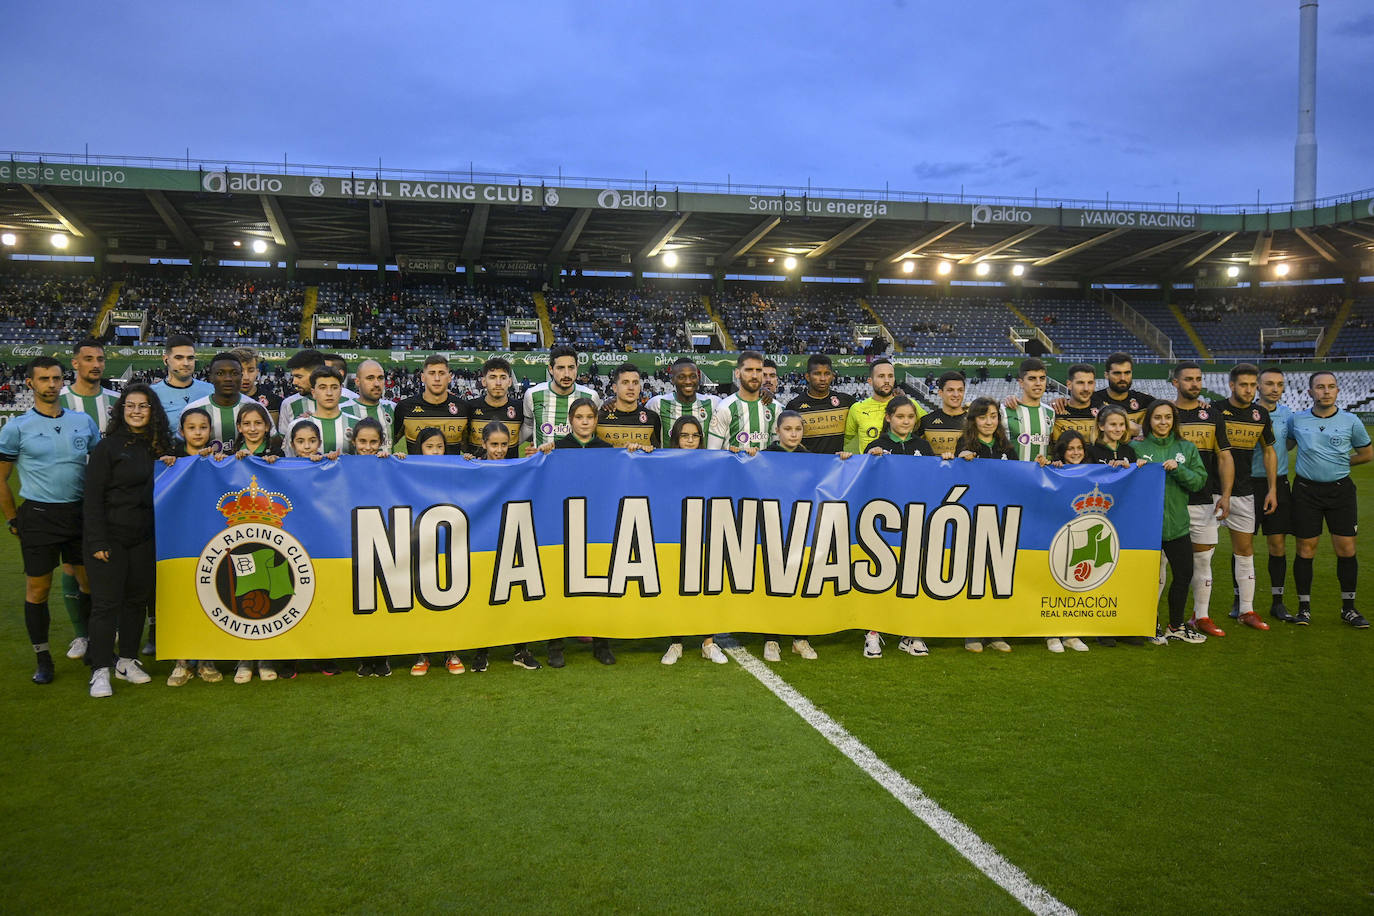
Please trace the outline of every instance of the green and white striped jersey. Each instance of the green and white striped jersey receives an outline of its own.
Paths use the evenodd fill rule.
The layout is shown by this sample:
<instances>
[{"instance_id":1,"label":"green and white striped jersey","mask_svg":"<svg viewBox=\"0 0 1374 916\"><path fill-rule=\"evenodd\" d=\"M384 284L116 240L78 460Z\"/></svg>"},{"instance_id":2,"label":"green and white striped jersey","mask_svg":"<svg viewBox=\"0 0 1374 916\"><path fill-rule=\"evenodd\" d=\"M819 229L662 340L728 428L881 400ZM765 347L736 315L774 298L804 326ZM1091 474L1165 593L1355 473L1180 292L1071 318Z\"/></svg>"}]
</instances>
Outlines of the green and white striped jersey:
<instances>
[{"instance_id":1,"label":"green and white striped jersey","mask_svg":"<svg viewBox=\"0 0 1374 916\"><path fill-rule=\"evenodd\" d=\"M299 419L313 413L316 408L315 402L312 398L296 393L283 400L279 409L278 432L281 436L284 444L289 440L291 426Z\"/></svg>"},{"instance_id":2,"label":"green and white striped jersey","mask_svg":"<svg viewBox=\"0 0 1374 916\"><path fill-rule=\"evenodd\" d=\"M361 418L347 409L341 409L339 416L326 420L314 414L308 418L319 428L321 438L320 452L324 454L337 451L341 453L353 453L352 441L353 430ZM283 442L284 453L289 456L294 455L289 442ZM356 402L349 402L351 407Z\"/></svg>"},{"instance_id":3,"label":"green and white striped jersey","mask_svg":"<svg viewBox=\"0 0 1374 916\"><path fill-rule=\"evenodd\" d=\"M1051 458L1050 447L1055 419L1054 409L1044 404L1033 406L1018 403L1014 409L1008 410L1004 404L998 407L1011 445L1019 460L1031 461L1040 457Z\"/></svg>"},{"instance_id":4,"label":"green and white striped jersey","mask_svg":"<svg viewBox=\"0 0 1374 916\"><path fill-rule=\"evenodd\" d=\"M702 393L696 394L693 404L684 404L678 398L676 392L651 397L646 405L646 409L656 412L661 420L662 436L661 441L664 447L668 447L672 428L678 419L685 415L693 416L701 423L703 431L709 430L711 419L719 401L713 396Z\"/></svg>"},{"instance_id":5,"label":"green and white striped jersey","mask_svg":"<svg viewBox=\"0 0 1374 916\"><path fill-rule=\"evenodd\" d=\"M86 413L94 420L103 435L107 430L112 410L119 397L119 393L102 387L97 395L81 396L72 391L69 386L63 386L59 396L59 402L63 408Z\"/></svg>"},{"instance_id":6,"label":"green and white striped jersey","mask_svg":"<svg viewBox=\"0 0 1374 916\"><path fill-rule=\"evenodd\" d=\"M350 411L360 419L365 418L371 418L377 420L383 428L383 448L389 451L392 446L392 438L395 408L396 404L393 400L382 398L374 405L367 405L358 400L351 403Z\"/></svg>"},{"instance_id":7,"label":"green and white striped jersey","mask_svg":"<svg viewBox=\"0 0 1374 916\"><path fill-rule=\"evenodd\" d=\"M244 405L258 403L252 397L240 394L238 403L228 407L221 406L213 401L213 396L198 399L187 404L185 409L200 408L206 410L210 417L212 441L222 442L227 450L232 443L237 433L236 424L238 414Z\"/></svg>"},{"instance_id":8,"label":"green and white striped jersey","mask_svg":"<svg viewBox=\"0 0 1374 916\"><path fill-rule=\"evenodd\" d=\"M776 400L767 405L758 400L753 401L743 400L735 393L723 399L716 405L709 426L707 448L719 449L731 447L766 449L774 439L776 418L782 407Z\"/></svg>"},{"instance_id":9,"label":"green and white striped jersey","mask_svg":"<svg viewBox=\"0 0 1374 916\"><path fill-rule=\"evenodd\" d=\"M526 392L523 405L524 418L521 439L531 441L535 449L546 443L554 442L570 433L571 429L568 423L568 408L573 401L583 397L590 398L599 410L601 398L588 387L576 384L568 395L560 395L552 390L547 381L533 386Z\"/></svg>"}]
</instances>

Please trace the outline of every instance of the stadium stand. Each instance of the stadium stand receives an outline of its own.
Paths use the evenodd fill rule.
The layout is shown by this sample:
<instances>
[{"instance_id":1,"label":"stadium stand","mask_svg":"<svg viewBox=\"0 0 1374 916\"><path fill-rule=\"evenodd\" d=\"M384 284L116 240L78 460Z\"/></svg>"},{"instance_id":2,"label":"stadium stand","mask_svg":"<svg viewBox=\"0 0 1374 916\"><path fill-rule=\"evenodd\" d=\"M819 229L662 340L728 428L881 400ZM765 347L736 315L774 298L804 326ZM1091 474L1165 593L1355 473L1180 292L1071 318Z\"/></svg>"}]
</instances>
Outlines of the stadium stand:
<instances>
[{"instance_id":1,"label":"stadium stand","mask_svg":"<svg viewBox=\"0 0 1374 916\"><path fill-rule=\"evenodd\" d=\"M1182 327L1168 305L1157 300L1135 299L1130 303L1138 312L1162 331L1172 342L1175 359L1197 359L1200 355L1197 348Z\"/></svg>"},{"instance_id":2,"label":"stadium stand","mask_svg":"<svg viewBox=\"0 0 1374 916\"><path fill-rule=\"evenodd\" d=\"M1102 355L1120 350L1142 355L1153 354L1152 350L1125 327L1099 304L1091 300L1037 299L1014 299L1013 304L1028 317L1053 341L1059 352L1055 355L1065 359L1100 359Z\"/></svg>"},{"instance_id":3,"label":"stadium stand","mask_svg":"<svg viewBox=\"0 0 1374 916\"><path fill-rule=\"evenodd\" d=\"M304 296L304 284L241 278L233 275L211 274L194 277L187 270L173 273L143 273L129 276L124 281L116 308L126 309L144 308L148 310L146 343L161 343L171 333L187 333L208 346L227 347L246 345L292 346L297 344Z\"/></svg>"},{"instance_id":4,"label":"stadium stand","mask_svg":"<svg viewBox=\"0 0 1374 916\"><path fill-rule=\"evenodd\" d=\"M622 290L598 288L566 288L545 295L556 338L583 349L630 351L676 350L690 352L684 321L710 321L700 299L700 293L676 290L656 290L648 287L635 290Z\"/></svg>"},{"instance_id":5,"label":"stadium stand","mask_svg":"<svg viewBox=\"0 0 1374 916\"><path fill-rule=\"evenodd\" d=\"M535 309L529 293L516 286L493 284L470 290L461 280L447 283L430 281L393 288L376 286L361 279L348 282L319 283L316 313L347 313L352 315L356 346L369 348L453 349L457 348L504 349L503 334L507 318L535 318Z\"/></svg>"},{"instance_id":6,"label":"stadium stand","mask_svg":"<svg viewBox=\"0 0 1374 916\"><path fill-rule=\"evenodd\" d=\"M74 341L86 335L101 303L107 284L95 278L63 278L39 272L7 273L0 282L0 340L13 343L64 343Z\"/></svg>"},{"instance_id":7,"label":"stadium stand","mask_svg":"<svg viewBox=\"0 0 1374 916\"><path fill-rule=\"evenodd\" d=\"M1327 354L1328 358L1365 357L1374 355L1374 298L1362 298L1354 301L1351 311Z\"/></svg>"},{"instance_id":8,"label":"stadium stand","mask_svg":"<svg viewBox=\"0 0 1374 916\"><path fill-rule=\"evenodd\" d=\"M737 348L760 350L766 352L824 352L834 354L849 354L857 351L851 326L871 321L857 301L857 296L821 291L805 291L774 294L770 291L735 288L711 298L721 314Z\"/></svg>"},{"instance_id":9,"label":"stadium stand","mask_svg":"<svg viewBox=\"0 0 1374 916\"><path fill-rule=\"evenodd\" d=\"M934 298L889 294L870 296L867 300L902 347L921 353L940 351L975 356L1013 356L1021 352L1009 341L1008 330L1020 322L1001 302L986 298Z\"/></svg>"}]
</instances>

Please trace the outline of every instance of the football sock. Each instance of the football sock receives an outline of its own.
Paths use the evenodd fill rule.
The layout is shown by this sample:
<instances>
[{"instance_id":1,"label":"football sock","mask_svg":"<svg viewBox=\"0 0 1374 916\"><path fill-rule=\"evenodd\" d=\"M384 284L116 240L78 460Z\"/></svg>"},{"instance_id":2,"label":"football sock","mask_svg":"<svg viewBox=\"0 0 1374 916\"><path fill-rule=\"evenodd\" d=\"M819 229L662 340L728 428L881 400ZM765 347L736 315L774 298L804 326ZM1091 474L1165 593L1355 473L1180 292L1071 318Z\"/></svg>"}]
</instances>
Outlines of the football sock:
<instances>
[{"instance_id":1,"label":"football sock","mask_svg":"<svg viewBox=\"0 0 1374 916\"><path fill-rule=\"evenodd\" d=\"M1233 571L1237 577L1238 583L1239 609L1242 614L1253 611L1255 589L1254 556L1233 556Z\"/></svg>"},{"instance_id":2,"label":"football sock","mask_svg":"<svg viewBox=\"0 0 1374 916\"><path fill-rule=\"evenodd\" d=\"M75 636L84 637L88 636L87 627L89 616L89 607L84 618L81 614L79 600L80 593L78 581L74 576L64 572L61 577L62 596L65 608L73 627Z\"/></svg>"},{"instance_id":3,"label":"football sock","mask_svg":"<svg viewBox=\"0 0 1374 916\"><path fill-rule=\"evenodd\" d=\"M1284 596L1285 583L1287 572L1287 555L1270 555L1268 559L1268 570L1271 583L1271 595L1276 599L1280 599Z\"/></svg>"},{"instance_id":4,"label":"football sock","mask_svg":"<svg viewBox=\"0 0 1374 916\"><path fill-rule=\"evenodd\" d=\"M1358 562L1355 556L1349 557L1337 557L1336 564L1337 576L1342 598L1342 610L1354 610Z\"/></svg>"},{"instance_id":5,"label":"football sock","mask_svg":"<svg viewBox=\"0 0 1374 916\"><path fill-rule=\"evenodd\" d=\"M1209 609L1212 585L1211 563L1215 550L1214 546L1204 551L1197 551L1193 553L1193 575L1191 583L1194 597L1194 616L1200 618L1210 616Z\"/></svg>"},{"instance_id":6,"label":"football sock","mask_svg":"<svg viewBox=\"0 0 1374 916\"><path fill-rule=\"evenodd\" d=\"M47 602L36 603L26 601L24 605L25 624L30 640L37 652L47 651L49 638L50 616Z\"/></svg>"},{"instance_id":7,"label":"football sock","mask_svg":"<svg viewBox=\"0 0 1374 916\"><path fill-rule=\"evenodd\" d=\"M1233 601L1240 599L1240 592L1238 568L1238 557L1233 554L1231 561L1231 569L1233 589Z\"/></svg>"},{"instance_id":8,"label":"football sock","mask_svg":"<svg viewBox=\"0 0 1374 916\"><path fill-rule=\"evenodd\" d=\"M1300 608L1307 608L1310 604L1310 596L1313 578L1313 558L1306 558L1299 556L1293 562L1293 576L1295 583L1295 588L1298 594Z\"/></svg>"}]
</instances>

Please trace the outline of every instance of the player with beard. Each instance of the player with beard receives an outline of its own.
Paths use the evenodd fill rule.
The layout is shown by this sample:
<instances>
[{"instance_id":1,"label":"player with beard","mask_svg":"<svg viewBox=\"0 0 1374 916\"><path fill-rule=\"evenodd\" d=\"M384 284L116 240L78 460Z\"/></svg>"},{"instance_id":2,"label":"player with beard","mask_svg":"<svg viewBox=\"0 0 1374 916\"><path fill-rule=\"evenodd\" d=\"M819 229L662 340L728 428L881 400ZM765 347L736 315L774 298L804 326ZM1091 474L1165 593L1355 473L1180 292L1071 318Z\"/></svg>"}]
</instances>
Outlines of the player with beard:
<instances>
[{"instance_id":1,"label":"player with beard","mask_svg":"<svg viewBox=\"0 0 1374 916\"><path fill-rule=\"evenodd\" d=\"M678 419L684 416L690 416L696 419L703 430L709 427L711 417L717 403L717 398L699 391L700 381L700 369L691 358L681 357L672 364L671 373L675 390L673 394L658 395L650 399L644 407L660 416L660 442L667 442Z\"/></svg>"},{"instance_id":2,"label":"player with beard","mask_svg":"<svg viewBox=\"0 0 1374 916\"><path fill-rule=\"evenodd\" d=\"M778 368L776 362L770 358L765 358L763 362L763 379L760 394L760 401L766 405L771 405L779 390L779 381Z\"/></svg>"},{"instance_id":3,"label":"player with beard","mask_svg":"<svg viewBox=\"0 0 1374 916\"><path fill-rule=\"evenodd\" d=\"M257 351L250 347L240 347L230 351L239 357L243 369L242 388L243 393L267 409L274 429L279 419L282 396L259 387L261 364Z\"/></svg>"},{"instance_id":4,"label":"player with beard","mask_svg":"<svg viewBox=\"0 0 1374 916\"><path fill-rule=\"evenodd\" d=\"M110 422L111 410L119 398L119 393L101 385L106 359L103 345L92 338L85 338L74 346L71 364L74 372L73 382L61 390L58 400L63 408L83 412L95 421L100 432L104 434ZM63 602L75 635L67 651L67 657L74 660L84 658L88 644L88 632L80 610L80 590L71 565L64 563L61 580Z\"/></svg>"},{"instance_id":5,"label":"player with beard","mask_svg":"<svg viewBox=\"0 0 1374 916\"><path fill-rule=\"evenodd\" d=\"M1067 372L1067 386L1069 390L1069 397L1063 405L1056 404L1052 439L1057 440L1065 431L1072 430L1083 436L1086 443L1090 445L1094 442L1096 433L1096 419L1100 406L1093 403L1096 386L1095 367L1085 363L1071 365Z\"/></svg>"},{"instance_id":6,"label":"player with beard","mask_svg":"<svg viewBox=\"0 0 1374 916\"><path fill-rule=\"evenodd\" d=\"M634 364L626 362L615 368L611 375L614 398L600 407L596 435L614 447L636 445L647 450L658 447L661 442L661 423L658 415L641 404L642 380L640 371Z\"/></svg>"},{"instance_id":7,"label":"player with beard","mask_svg":"<svg viewBox=\"0 0 1374 916\"><path fill-rule=\"evenodd\" d=\"M948 455L956 452L956 447L965 427L966 408L964 404L966 381L964 373L956 370L943 373L936 381L941 402L938 409L920 418L916 431L926 439L935 455Z\"/></svg>"},{"instance_id":8,"label":"player with beard","mask_svg":"<svg viewBox=\"0 0 1374 916\"><path fill-rule=\"evenodd\" d=\"M1203 377L1200 365L1192 360L1176 364L1170 376L1177 393L1174 403L1176 409L1175 434L1181 439L1192 443L1198 451L1207 474L1207 480L1201 488L1189 494L1190 538L1193 548L1193 569L1192 586L1194 602L1193 614L1189 622L1198 631L1209 636L1223 637L1226 633L1211 620L1209 610L1212 585L1211 563L1218 537L1218 496L1220 491L1217 473L1217 456L1218 444L1216 411L1201 400Z\"/></svg>"},{"instance_id":9,"label":"player with beard","mask_svg":"<svg viewBox=\"0 0 1374 916\"><path fill-rule=\"evenodd\" d=\"M445 454L461 456L467 431L468 409L466 401L453 394L449 388L452 376L447 359L439 354L432 354L425 359L421 372L424 389L418 394L404 399L395 406L392 441L397 449L405 442L407 453L415 454L419 451L416 437L422 429L432 427L440 430L445 439Z\"/></svg>"},{"instance_id":10,"label":"player with beard","mask_svg":"<svg viewBox=\"0 0 1374 916\"><path fill-rule=\"evenodd\" d=\"M1255 587L1253 537L1257 516L1271 514L1277 507L1276 458L1273 447L1274 437L1268 412L1254 402L1258 381L1258 366L1242 362L1231 369L1229 377L1230 397L1214 407L1218 416L1217 431L1218 441L1219 513L1229 531L1233 552L1232 572L1237 584L1238 620L1257 630L1269 630L1268 626L1253 610ZM1255 453L1260 454L1266 471L1262 490L1256 487L1250 471ZM1256 509L1262 497L1262 513Z\"/></svg>"},{"instance_id":11,"label":"player with beard","mask_svg":"<svg viewBox=\"0 0 1374 916\"><path fill-rule=\"evenodd\" d=\"M165 379L151 386L163 406L171 427L177 427L181 411L191 402L207 396L213 391L213 386L208 382L195 378L196 359L194 341L184 334L172 334L166 340L163 360L168 372Z\"/></svg>"},{"instance_id":12,"label":"player with beard","mask_svg":"<svg viewBox=\"0 0 1374 916\"><path fill-rule=\"evenodd\" d=\"M746 350L739 353L735 372L736 392L721 400L714 412L708 429L708 448L717 449L727 448L735 452L743 450L751 454L766 449L773 441L777 409L776 405L763 403L761 398L764 357L758 351Z\"/></svg>"},{"instance_id":13,"label":"player with beard","mask_svg":"<svg viewBox=\"0 0 1374 916\"><path fill-rule=\"evenodd\" d=\"M369 418L378 422L383 430L381 450L389 453L393 445L391 440L396 405L394 401L384 397L386 376L385 370L377 360L367 359L360 364L355 379L357 394L349 411L361 419Z\"/></svg>"},{"instance_id":14,"label":"player with beard","mask_svg":"<svg viewBox=\"0 0 1374 916\"><path fill-rule=\"evenodd\" d=\"M1285 391L1286 380L1282 369L1267 366L1259 372L1258 403L1268 412L1274 436L1276 504L1274 512L1257 517L1255 533L1262 531L1266 538L1268 551L1268 570L1271 587L1270 617L1283 622L1297 622L1283 602L1287 572L1286 537L1293 533L1291 492L1288 475L1289 463L1288 441L1292 436L1293 409L1279 402ZM1255 492L1259 492L1262 481L1267 482L1265 456L1257 451L1253 456L1250 471ZM1235 571L1233 563L1233 618L1239 616L1239 585L1234 581Z\"/></svg>"},{"instance_id":15,"label":"player with beard","mask_svg":"<svg viewBox=\"0 0 1374 916\"><path fill-rule=\"evenodd\" d=\"M530 442L535 449L555 442L570 434L571 428L568 420L570 405L579 398L589 398L597 409L602 400L591 388L577 384L578 352L568 345L559 345L552 348L549 355L548 381L532 386L525 394L523 405L524 427L521 438Z\"/></svg>"},{"instance_id":16,"label":"player with beard","mask_svg":"<svg viewBox=\"0 0 1374 916\"><path fill-rule=\"evenodd\" d=\"M293 393L284 399L279 406L278 431L284 443L289 443L292 429L296 421L308 416L313 412L315 405L310 396L310 377L315 370L325 365L323 355L318 350L306 349L293 354L286 363L293 387Z\"/></svg>"},{"instance_id":17,"label":"player with beard","mask_svg":"<svg viewBox=\"0 0 1374 916\"><path fill-rule=\"evenodd\" d=\"M823 454L837 454L845 449L845 424L854 400L853 396L831 389L835 379L832 361L826 354L815 354L808 358L806 374L807 389L787 403L786 409L799 413L803 417L804 431L802 443L808 452Z\"/></svg>"},{"instance_id":18,"label":"player with beard","mask_svg":"<svg viewBox=\"0 0 1374 916\"><path fill-rule=\"evenodd\" d=\"M498 357L487 360L481 368L480 376L484 391L483 395L468 401L467 454L478 456L486 454L484 430L490 422L499 422L505 426L512 458L518 457L520 438L524 424L522 405L509 399L509 391L514 379L513 369L508 361Z\"/></svg>"},{"instance_id":19,"label":"player with beard","mask_svg":"<svg viewBox=\"0 0 1374 916\"><path fill-rule=\"evenodd\" d=\"M206 411L211 420L212 440L211 447L220 452L229 451L236 435L237 415L244 405L256 403L252 398L242 392L242 364L233 352L220 352L210 360L209 373L213 390L211 394L188 404L187 408L200 408Z\"/></svg>"},{"instance_id":20,"label":"player with beard","mask_svg":"<svg viewBox=\"0 0 1374 916\"><path fill-rule=\"evenodd\" d=\"M892 362L883 356L871 362L869 380L872 392L871 396L852 405L846 418L844 450L853 454L866 453L869 445L881 434L887 405L895 392L895 372ZM917 404L918 420L925 413Z\"/></svg>"},{"instance_id":21,"label":"player with beard","mask_svg":"<svg viewBox=\"0 0 1374 916\"><path fill-rule=\"evenodd\" d=\"M1092 405L1100 407L1111 403L1126 411L1131 427L1132 436L1140 436L1146 407L1155 399L1132 388L1133 376L1133 358L1125 352L1116 352L1107 357L1105 363L1107 387L1096 391L1091 400Z\"/></svg>"}]
</instances>

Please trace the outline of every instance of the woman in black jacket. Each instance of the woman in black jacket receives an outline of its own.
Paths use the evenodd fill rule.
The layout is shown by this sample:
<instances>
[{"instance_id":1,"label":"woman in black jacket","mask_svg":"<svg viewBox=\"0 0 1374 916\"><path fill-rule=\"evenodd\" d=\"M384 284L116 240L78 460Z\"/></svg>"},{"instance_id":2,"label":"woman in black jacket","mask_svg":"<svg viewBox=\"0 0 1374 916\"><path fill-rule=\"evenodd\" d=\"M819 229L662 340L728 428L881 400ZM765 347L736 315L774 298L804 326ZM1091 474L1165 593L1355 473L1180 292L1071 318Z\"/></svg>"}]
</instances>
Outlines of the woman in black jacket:
<instances>
[{"instance_id":1,"label":"woman in black jacket","mask_svg":"<svg viewBox=\"0 0 1374 916\"><path fill-rule=\"evenodd\" d=\"M89 452L84 499L84 550L91 583L92 603L87 659L92 668L90 695L97 698L111 695L111 676L137 684L150 681L138 659L145 610L153 594L155 569L153 489L155 459L173 450L168 420L158 398L146 384L137 383L127 386L111 411L107 435ZM119 635L119 658L114 657L116 629Z\"/></svg>"}]
</instances>

